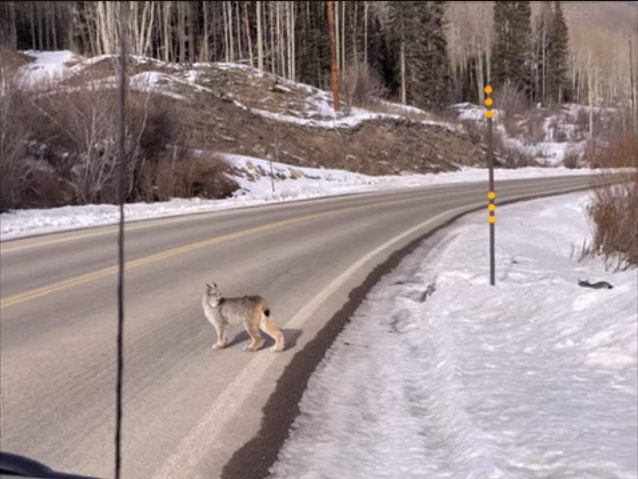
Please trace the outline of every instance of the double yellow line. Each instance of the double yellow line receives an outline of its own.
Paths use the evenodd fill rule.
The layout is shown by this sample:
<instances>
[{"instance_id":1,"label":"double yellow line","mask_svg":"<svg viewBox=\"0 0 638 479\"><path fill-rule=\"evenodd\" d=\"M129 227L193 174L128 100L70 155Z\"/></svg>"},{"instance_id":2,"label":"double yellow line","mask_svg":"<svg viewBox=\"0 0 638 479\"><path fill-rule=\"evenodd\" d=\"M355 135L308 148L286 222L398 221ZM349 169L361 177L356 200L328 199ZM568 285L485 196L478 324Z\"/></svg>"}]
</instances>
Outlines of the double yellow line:
<instances>
[{"instance_id":1,"label":"double yellow line","mask_svg":"<svg viewBox=\"0 0 638 479\"><path fill-rule=\"evenodd\" d=\"M278 228L345 211L341 210L337 212L333 211L305 216L293 219L281 221L228 234L205 240L151 255L131 261L125 263L124 267L126 271L145 265L206 247ZM0 309L2 309L22 303L95 280L114 274L118 271L117 265L107 268L23 293L11 296L0 301ZM366 206L349 209L371 208Z\"/></svg>"}]
</instances>

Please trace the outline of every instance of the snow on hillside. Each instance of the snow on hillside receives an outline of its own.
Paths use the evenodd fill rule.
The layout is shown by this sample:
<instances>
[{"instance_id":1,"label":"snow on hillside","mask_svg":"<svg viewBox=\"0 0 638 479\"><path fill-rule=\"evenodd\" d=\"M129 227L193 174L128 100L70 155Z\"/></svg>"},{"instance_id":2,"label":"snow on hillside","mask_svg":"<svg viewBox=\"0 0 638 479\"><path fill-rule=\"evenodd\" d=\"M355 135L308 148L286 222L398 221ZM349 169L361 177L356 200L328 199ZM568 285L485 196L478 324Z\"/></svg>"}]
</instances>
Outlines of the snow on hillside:
<instances>
[{"instance_id":1,"label":"snow on hillside","mask_svg":"<svg viewBox=\"0 0 638 479\"><path fill-rule=\"evenodd\" d=\"M198 101L199 95L219 95L218 86L224 83L231 91L223 94L238 107L270 119L316 128L353 128L366 121L381 119L406 119L426 125L458 130L463 128L456 123L436 120L428 113L418 108L380 100L377 106L381 111L371 111L355 106L347 112L335 113L332 107L332 94L314 87L290 81L243 64L225 63L196 63L189 65L170 63L147 57L131 56L129 62L139 71L130 75L131 88L143 91L151 91L179 100ZM561 166L567 155L580 153L584 145L583 138L577 138L575 123L581 107L571 106L558 113L547 113L542 126L543 138L530 141L526 134L510 136L500 121L502 114L496 107L494 115L497 133L502 136L505 145L537 158L545 166ZM69 51L49 52L25 51L36 60L22 67L22 71L31 85L48 77L56 81L73 78L81 78L95 86L115 88L118 79L114 76L116 55L102 55L91 58L82 58ZM484 123L484 107L467 103L452 105L460 120ZM110 65L112 73L100 78L100 65ZM527 120L522 118L519 123L524 124ZM99 75L96 80L91 75ZM67 89L79 88L66 86Z\"/></svg>"},{"instance_id":2,"label":"snow on hillside","mask_svg":"<svg viewBox=\"0 0 638 479\"><path fill-rule=\"evenodd\" d=\"M551 167L564 165L565 159L572 155L582 155L586 144L586 137L584 129L581 123L583 114L587 117L590 108L579 105L566 105L557 111L550 111L539 107L537 113L542 119L518 117L512 121L520 132L513 135L505 126L504 114L499 108L494 108L494 121L495 135L500 136L504 145L509 148L518 151L536 159L543 166ZM471 103L460 103L451 106L456 113L458 120L480 124L485 124L485 108ZM603 109L595 106L593 111L597 114L610 112L614 109ZM540 122L535 127L541 131L530 134L531 122Z\"/></svg>"},{"instance_id":3,"label":"snow on hillside","mask_svg":"<svg viewBox=\"0 0 638 479\"><path fill-rule=\"evenodd\" d=\"M239 183L240 188L232 198L220 200L190 199L176 198L166 202L126 204L125 210L126 222L263 204L375 191L470 182L487 182L486 169L469 168L454 172L423 175L389 176L370 176L341 170L293 167L285 164L273 162L273 176L270 172L270 162L262 159L238 155L221 155L232 165L240 169L239 176L231 177ZM18 210L0 215L0 241L42 234L118 223L119 209L116 205L86 205L41 209ZM549 177L570 175L597 174L594 170L573 170L562 168L551 169L535 168L495 170L495 179L509 179Z\"/></svg>"},{"instance_id":4,"label":"snow on hillside","mask_svg":"<svg viewBox=\"0 0 638 479\"><path fill-rule=\"evenodd\" d=\"M433 251L424 246L403 260L402 264L373 288L311 378L300 405L300 413L269 477L306 479L322 477L375 478L483 478L516 479L635 478L638 467L638 336L637 271L618 273L606 271L601 260L578 262L571 256L572 248L591 236L583 210L588 194L574 194L500 208L497 230L497 286L489 286L488 229L483 214L474 214L449 228ZM589 289L578 286L578 279L609 282L614 289Z\"/></svg>"},{"instance_id":5,"label":"snow on hillside","mask_svg":"<svg viewBox=\"0 0 638 479\"><path fill-rule=\"evenodd\" d=\"M65 64L72 61L76 58L75 54L67 50L57 51L48 51L40 52L28 50L22 53L34 58L34 61L21 67L24 77L28 83L33 84L40 81L49 80L58 80L64 75L68 68Z\"/></svg>"},{"instance_id":6,"label":"snow on hillside","mask_svg":"<svg viewBox=\"0 0 638 479\"><path fill-rule=\"evenodd\" d=\"M129 61L146 69L157 69L134 74L130 77L131 87L143 91L149 90L180 100L188 100L188 93L215 94L214 85L219 73L224 72L234 74L231 79L244 89L259 87L260 83L273 84L282 98L274 104L247 104L240 94L230 96L235 105L254 114L279 121L317 128L352 128L363 122L382 118L389 119L406 118L403 114L387 112L380 113L354 107L347 113L335 113L332 107L332 94L317 88L279 78L267 74L260 70L246 65L229 63L195 63L189 66L170 63L147 57L131 56ZM57 81L87 73L91 67L104 63L115 63L117 55L102 55L86 59L76 56L71 51L49 52L25 51L27 55L34 57L35 61L21 69L30 84L47 78ZM430 115L419 108L398 106L389 102L382 102L390 109L418 114L422 117L414 120L425 125L434 125L450 129L458 129L456 125L427 119ZM117 84L117 78L113 75L91 82L97 86L114 88ZM78 87L66 88L71 90Z\"/></svg>"}]
</instances>

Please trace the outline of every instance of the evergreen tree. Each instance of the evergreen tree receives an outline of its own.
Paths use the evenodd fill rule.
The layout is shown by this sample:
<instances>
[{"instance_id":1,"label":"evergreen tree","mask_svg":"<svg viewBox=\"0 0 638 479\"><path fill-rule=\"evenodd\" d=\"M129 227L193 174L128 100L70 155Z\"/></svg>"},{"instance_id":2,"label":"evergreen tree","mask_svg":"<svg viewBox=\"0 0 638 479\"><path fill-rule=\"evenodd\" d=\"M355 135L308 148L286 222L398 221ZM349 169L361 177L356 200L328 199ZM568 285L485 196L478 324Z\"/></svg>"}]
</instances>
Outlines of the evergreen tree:
<instances>
[{"instance_id":1,"label":"evergreen tree","mask_svg":"<svg viewBox=\"0 0 638 479\"><path fill-rule=\"evenodd\" d=\"M548 89L551 96L551 101L562 103L565 98L568 85L568 66L569 44L569 36L568 29L562 9L560 1L555 1L554 11L552 19L551 38L551 46L548 57L549 71L549 85Z\"/></svg>"},{"instance_id":2,"label":"evergreen tree","mask_svg":"<svg viewBox=\"0 0 638 479\"><path fill-rule=\"evenodd\" d=\"M416 1L412 2L398 1L390 1L389 5L390 25L392 33L392 57L394 65L395 79L391 86L398 86L399 92L403 92L407 103L430 109L444 107L450 98L451 82L444 21L445 1Z\"/></svg>"},{"instance_id":3,"label":"evergreen tree","mask_svg":"<svg viewBox=\"0 0 638 479\"><path fill-rule=\"evenodd\" d=\"M531 35L531 7L529 1L497 1L494 6L494 19L495 39L492 56L492 82L497 87L501 87L507 83L524 92L529 96L531 92L531 70L532 66Z\"/></svg>"},{"instance_id":4,"label":"evergreen tree","mask_svg":"<svg viewBox=\"0 0 638 479\"><path fill-rule=\"evenodd\" d=\"M534 100L537 102L542 102L546 103L549 99L548 90L549 74L549 60L551 47L553 20L552 1L546 0L542 2L540 14L537 23L534 54L535 52L534 78L533 80L534 90Z\"/></svg>"},{"instance_id":5,"label":"evergreen tree","mask_svg":"<svg viewBox=\"0 0 638 479\"><path fill-rule=\"evenodd\" d=\"M296 63L299 81L321 88L329 87L331 66L330 44L327 40L328 36L328 29L325 2L304 2L303 8L299 8L299 13L296 17L295 33L296 39Z\"/></svg>"},{"instance_id":6,"label":"evergreen tree","mask_svg":"<svg viewBox=\"0 0 638 479\"><path fill-rule=\"evenodd\" d=\"M420 3L415 16L418 23L418 31L423 32L418 37L415 60L417 68L414 89L415 100L418 105L427 109L441 109L447 105L452 90L451 85L451 75L447 50L447 39L445 33L445 1L428 1Z\"/></svg>"},{"instance_id":7,"label":"evergreen tree","mask_svg":"<svg viewBox=\"0 0 638 479\"><path fill-rule=\"evenodd\" d=\"M370 12L368 20L368 63L370 67L380 80L386 85L390 85L393 81L393 73L392 61L390 54L387 35L386 31L382 27L381 20L376 12Z\"/></svg>"}]
</instances>

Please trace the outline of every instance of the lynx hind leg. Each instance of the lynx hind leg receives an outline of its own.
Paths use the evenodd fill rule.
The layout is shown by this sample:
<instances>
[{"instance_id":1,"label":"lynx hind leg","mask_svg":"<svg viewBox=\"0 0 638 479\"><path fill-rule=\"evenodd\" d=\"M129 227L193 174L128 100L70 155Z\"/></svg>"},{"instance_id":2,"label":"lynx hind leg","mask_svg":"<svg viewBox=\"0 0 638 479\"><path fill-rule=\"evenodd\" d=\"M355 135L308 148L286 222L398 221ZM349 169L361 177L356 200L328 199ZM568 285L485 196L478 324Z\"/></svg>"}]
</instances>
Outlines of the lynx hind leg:
<instances>
[{"instance_id":1,"label":"lynx hind leg","mask_svg":"<svg viewBox=\"0 0 638 479\"><path fill-rule=\"evenodd\" d=\"M262 316L261 314L260 329L263 331L275 341L275 345L271 349L272 351L279 352L283 351L285 347L285 340L283 334L272 317L270 316L270 312L268 308L264 308Z\"/></svg>"},{"instance_id":2,"label":"lynx hind leg","mask_svg":"<svg viewBox=\"0 0 638 479\"><path fill-rule=\"evenodd\" d=\"M214 326L217 333L217 342L213 344L212 349L223 349L227 346L228 329L226 325L222 325L217 323L213 323Z\"/></svg>"},{"instance_id":3,"label":"lynx hind leg","mask_svg":"<svg viewBox=\"0 0 638 479\"><path fill-rule=\"evenodd\" d=\"M263 346L264 340L260 333L259 322L260 317L261 313L254 309L250 316L244 325L247 332L251 338L251 342L250 345L244 347L244 351L257 351Z\"/></svg>"}]
</instances>

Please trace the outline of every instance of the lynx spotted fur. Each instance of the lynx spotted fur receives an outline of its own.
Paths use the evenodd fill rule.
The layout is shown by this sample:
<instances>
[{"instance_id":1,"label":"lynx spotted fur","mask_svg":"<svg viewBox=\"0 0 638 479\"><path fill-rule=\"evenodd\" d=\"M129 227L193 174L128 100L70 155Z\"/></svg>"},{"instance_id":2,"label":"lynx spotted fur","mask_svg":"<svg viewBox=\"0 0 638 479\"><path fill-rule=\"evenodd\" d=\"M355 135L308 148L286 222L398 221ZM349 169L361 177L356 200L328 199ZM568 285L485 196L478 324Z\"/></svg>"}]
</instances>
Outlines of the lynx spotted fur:
<instances>
[{"instance_id":1,"label":"lynx spotted fur","mask_svg":"<svg viewBox=\"0 0 638 479\"><path fill-rule=\"evenodd\" d=\"M241 297L227 298L222 296L215 282L206 285L206 290L202 298L202 305L206 318L215 327L217 334L217 342L213 345L213 349L222 349L227 346L228 330L230 326L241 325L245 328L251 339L251 344L243 348L248 351L257 351L263 346L264 340L261 335L260 330L275 340L275 344L271 349L277 352L283 351L285 346L284 337L278 326L270 315L270 310L266 301L260 295L248 295Z\"/></svg>"}]
</instances>

